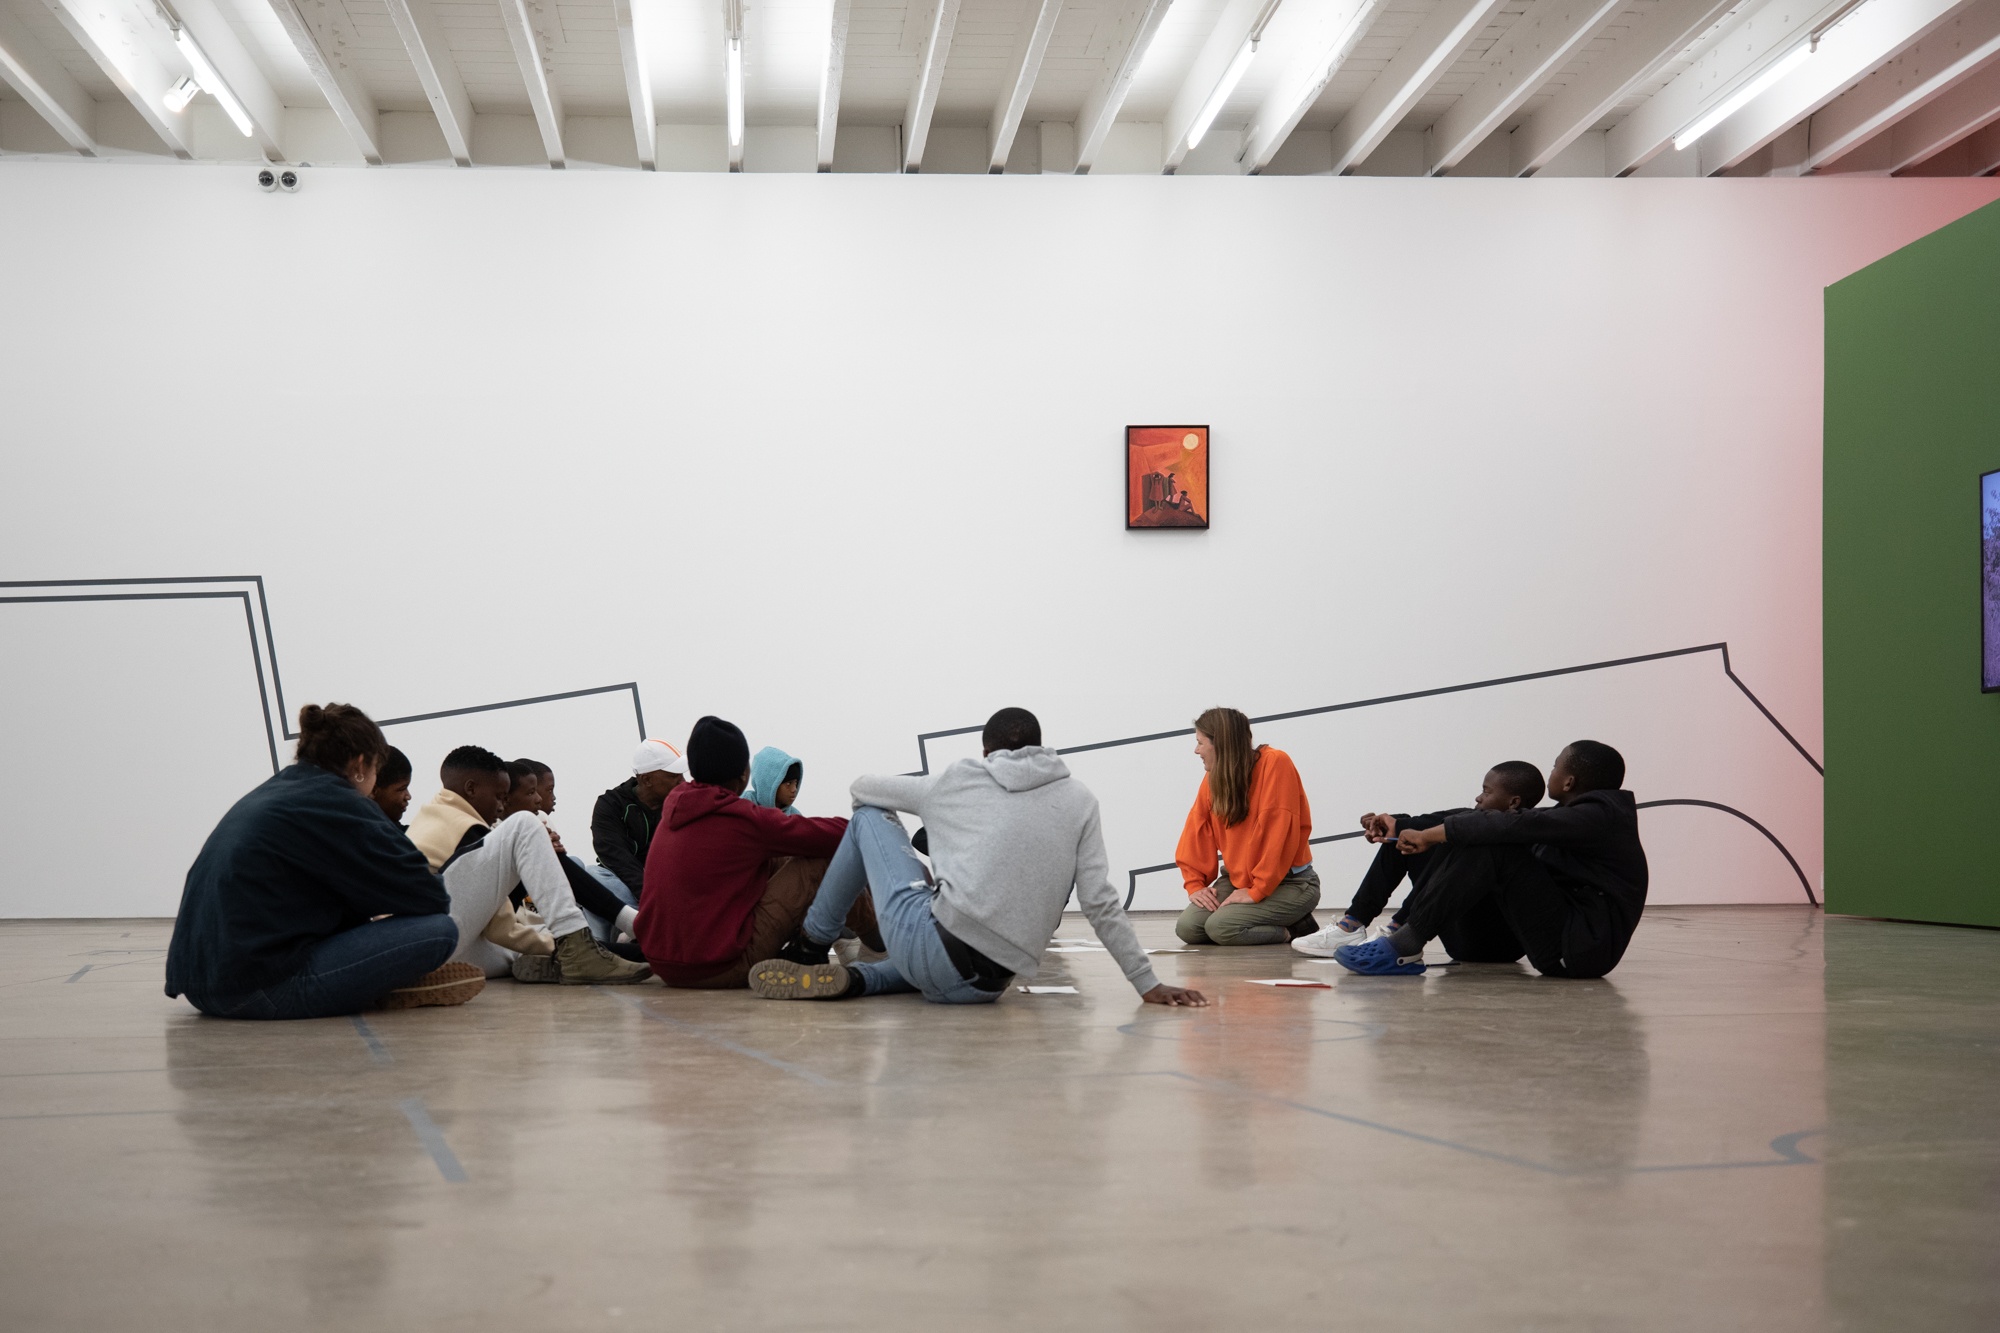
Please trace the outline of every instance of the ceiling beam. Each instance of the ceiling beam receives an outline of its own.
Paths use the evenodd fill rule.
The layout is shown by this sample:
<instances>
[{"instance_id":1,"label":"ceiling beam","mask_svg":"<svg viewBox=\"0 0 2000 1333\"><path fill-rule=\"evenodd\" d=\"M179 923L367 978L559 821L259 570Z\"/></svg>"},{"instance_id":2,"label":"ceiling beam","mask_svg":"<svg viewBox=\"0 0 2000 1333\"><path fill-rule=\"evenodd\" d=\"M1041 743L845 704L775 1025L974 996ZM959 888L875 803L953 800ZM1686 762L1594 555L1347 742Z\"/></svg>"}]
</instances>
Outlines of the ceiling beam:
<instances>
[{"instance_id":1,"label":"ceiling beam","mask_svg":"<svg viewBox=\"0 0 2000 1333\"><path fill-rule=\"evenodd\" d=\"M562 103L544 47L545 35L538 29L528 0L499 0L499 7L539 130L550 167L561 170L566 164L562 133L564 115Z\"/></svg>"},{"instance_id":2,"label":"ceiling beam","mask_svg":"<svg viewBox=\"0 0 2000 1333\"><path fill-rule=\"evenodd\" d=\"M910 173L919 173L960 6L960 0L934 0L905 114L904 154L903 171Z\"/></svg>"},{"instance_id":3,"label":"ceiling beam","mask_svg":"<svg viewBox=\"0 0 2000 1333\"><path fill-rule=\"evenodd\" d=\"M1105 68L1086 97L1077 122L1077 174L1087 174L1102 151L1151 42L1172 0L1126 0L1113 21L1117 29L1107 48Z\"/></svg>"},{"instance_id":4,"label":"ceiling beam","mask_svg":"<svg viewBox=\"0 0 2000 1333\"><path fill-rule=\"evenodd\" d=\"M428 0L384 0L434 112L448 149L456 165L469 168L473 111L442 26Z\"/></svg>"},{"instance_id":5,"label":"ceiling beam","mask_svg":"<svg viewBox=\"0 0 2000 1333\"><path fill-rule=\"evenodd\" d=\"M1625 98L1732 11L1736 0L1661 0L1660 4L1634 28L1617 38L1610 49L1596 56L1578 77L1510 134L1511 171L1516 176L1533 175L1614 110Z\"/></svg>"},{"instance_id":6,"label":"ceiling beam","mask_svg":"<svg viewBox=\"0 0 2000 1333\"><path fill-rule=\"evenodd\" d=\"M169 0L171 10L177 13L182 25L223 79L252 122L252 138L267 160L275 162L286 160L281 141L285 108L282 100L214 0Z\"/></svg>"},{"instance_id":7,"label":"ceiling beam","mask_svg":"<svg viewBox=\"0 0 2000 1333\"><path fill-rule=\"evenodd\" d=\"M639 38L632 0L613 0L614 20L617 31L630 112L632 117L637 160L641 170L656 171L658 155L658 124L646 55Z\"/></svg>"},{"instance_id":8,"label":"ceiling beam","mask_svg":"<svg viewBox=\"0 0 2000 1333\"><path fill-rule=\"evenodd\" d=\"M328 49L338 47L322 34L316 22L305 14L300 0L269 0L270 6L308 68L310 75L366 163L375 166L383 162L378 115L374 100L344 60L328 56Z\"/></svg>"},{"instance_id":9,"label":"ceiling beam","mask_svg":"<svg viewBox=\"0 0 2000 1333\"><path fill-rule=\"evenodd\" d=\"M822 68L817 117L817 170L823 173L832 171L852 0L833 0L825 63Z\"/></svg>"},{"instance_id":10,"label":"ceiling beam","mask_svg":"<svg viewBox=\"0 0 2000 1333\"><path fill-rule=\"evenodd\" d=\"M1816 52L1794 71L1711 131L1701 142L1701 168L1708 173L1738 164L1854 87L1875 70L1922 42L1933 30L1947 27L1953 18L1992 7L1993 21L1970 40L1987 41L2000 34L2000 0L1969 5L1963 0L1869 0L1821 36ZM1829 129L1830 136L1843 142L1842 151L1861 140L1852 133ZM1815 145L1809 144L1808 168Z\"/></svg>"},{"instance_id":11,"label":"ceiling beam","mask_svg":"<svg viewBox=\"0 0 2000 1333\"><path fill-rule=\"evenodd\" d=\"M1442 0L1333 130L1333 173L1350 174L1383 142L1478 36L1505 0Z\"/></svg>"},{"instance_id":12,"label":"ceiling beam","mask_svg":"<svg viewBox=\"0 0 2000 1333\"><path fill-rule=\"evenodd\" d=\"M1478 82L1443 114L1429 132L1428 150L1432 175L1447 173L1497 130L1624 8L1627 0L1536 0L1487 55L1487 69Z\"/></svg>"},{"instance_id":13,"label":"ceiling beam","mask_svg":"<svg viewBox=\"0 0 2000 1333\"><path fill-rule=\"evenodd\" d=\"M1188 139L1195 121L1266 13L1275 7L1270 0L1229 0L1169 105L1163 127L1165 146L1164 173L1173 175L1191 150Z\"/></svg>"},{"instance_id":14,"label":"ceiling beam","mask_svg":"<svg viewBox=\"0 0 2000 1333\"><path fill-rule=\"evenodd\" d=\"M1903 172L1905 177L1986 176L2000 170L2000 123L1989 124Z\"/></svg>"},{"instance_id":15,"label":"ceiling beam","mask_svg":"<svg viewBox=\"0 0 2000 1333\"><path fill-rule=\"evenodd\" d=\"M1802 169L1812 171L1865 145L1893 159L1890 172L1916 163L1972 132L1989 120L2000 69L1988 69L2000 53L2000 0L1984 0L1959 13L1812 115ZM1900 148L1897 143L1904 125L1921 117ZM1973 77L1985 68L1985 78Z\"/></svg>"},{"instance_id":16,"label":"ceiling beam","mask_svg":"<svg viewBox=\"0 0 2000 1333\"><path fill-rule=\"evenodd\" d=\"M1891 172L1903 171L1976 134L2000 119L2000 62L1989 62L1985 67L1895 124L1888 138L1891 148Z\"/></svg>"},{"instance_id":17,"label":"ceiling beam","mask_svg":"<svg viewBox=\"0 0 2000 1333\"><path fill-rule=\"evenodd\" d=\"M1063 0L1029 0L1034 14L1033 22L1023 27L1002 82L1000 92L989 122L989 174L1004 173L1024 114L1062 7Z\"/></svg>"},{"instance_id":18,"label":"ceiling beam","mask_svg":"<svg viewBox=\"0 0 2000 1333\"><path fill-rule=\"evenodd\" d=\"M1932 160L2000 118L2000 61L1989 61L1985 66L1845 154L1819 166L1820 172L1884 177L1912 170ZM1924 171L1917 174L1969 174L1941 162L1939 172ZM1814 117L1812 125L1841 105L1845 97ZM1868 88L1866 83L1847 96L1854 96Z\"/></svg>"},{"instance_id":19,"label":"ceiling beam","mask_svg":"<svg viewBox=\"0 0 2000 1333\"><path fill-rule=\"evenodd\" d=\"M1239 165L1247 174L1258 174L1268 167L1287 139L1344 64L1379 13L1388 7L1388 0L1328 0L1312 11L1312 20L1299 45L1307 53L1289 66L1254 114L1247 130Z\"/></svg>"},{"instance_id":20,"label":"ceiling beam","mask_svg":"<svg viewBox=\"0 0 2000 1333\"><path fill-rule=\"evenodd\" d=\"M4 80L52 127L73 150L85 156L96 156L94 102L87 92L8 7L0 3L0 80Z\"/></svg>"},{"instance_id":21,"label":"ceiling beam","mask_svg":"<svg viewBox=\"0 0 2000 1333\"><path fill-rule=\"evenodd\" d=\"M97 4L86 0L46 0L49 9L178 159L194 158L192 117L185 111L169 112L161 99L186 70L178 57L170 64L164 54L173 44L164 18L156 8L116 3Z\"/></svg>"}]
</instances>

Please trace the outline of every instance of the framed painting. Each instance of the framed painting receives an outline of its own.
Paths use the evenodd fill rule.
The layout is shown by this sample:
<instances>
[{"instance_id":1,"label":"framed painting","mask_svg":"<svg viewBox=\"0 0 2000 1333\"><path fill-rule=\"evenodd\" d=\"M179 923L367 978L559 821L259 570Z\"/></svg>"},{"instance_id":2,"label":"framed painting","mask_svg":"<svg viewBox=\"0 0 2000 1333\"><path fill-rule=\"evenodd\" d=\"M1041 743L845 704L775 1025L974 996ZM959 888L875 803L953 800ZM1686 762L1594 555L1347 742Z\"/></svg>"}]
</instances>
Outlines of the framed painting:
<instances>
[{"instance_id":1,"label":"framed painting","mask_svg":"<svg viewBox=\"0 0 2000 1333\"><path fill-rule=\"evenodd\" d=\"M1982 692L2000 692L2000 470L1981 475L1981 562Z\"/></svg>"},{"instance_id":2,"label":"framed painting","mask_svg":"<svg viewBox=\"0 0 2000 1333\"><path fill-rule=\"evenodd\" d=\"M1209 426L1202 425L1126 427L1126 529L1207 529L1210 525Z\"/></svg>"}]
</instances>

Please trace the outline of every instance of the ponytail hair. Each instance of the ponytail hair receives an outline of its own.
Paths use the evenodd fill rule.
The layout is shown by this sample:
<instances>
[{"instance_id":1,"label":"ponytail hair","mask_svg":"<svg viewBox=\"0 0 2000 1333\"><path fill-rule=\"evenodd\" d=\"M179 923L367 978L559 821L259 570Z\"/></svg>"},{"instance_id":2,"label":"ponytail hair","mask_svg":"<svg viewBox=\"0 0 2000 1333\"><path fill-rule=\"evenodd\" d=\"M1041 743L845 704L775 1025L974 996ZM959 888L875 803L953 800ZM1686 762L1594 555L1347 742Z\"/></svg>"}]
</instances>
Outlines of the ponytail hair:
<instances>
[{"instance_id":1,"label":"ponytail hair","mask_svg":"<svg viewBox=\"0 0 2000 1333\"><path fill-rule=\"evenodd\" d=\"M1207 776L1212 810L1226 828L1240 823L1248 816L1251 779L1255 756L1249 719L1239 710L1217 707L1204 711L1194 722L1195 729L1210 742L1215 752L1215 760Z\"/></svg>"},{"instance_id":2,"label":"ponytail hair","mask_svg":"<svg viewBox=\"0 0 2000 1333\"><path fill-rule=\"evenodd\" d=\"M345 776L350 764L357 758L372 760L378 767L389 757L389 747L377 724L356 707L341 702L323 706L307 704L300 709L296 757L298 762L312 764Z\"/></svg>"}]
</instances>

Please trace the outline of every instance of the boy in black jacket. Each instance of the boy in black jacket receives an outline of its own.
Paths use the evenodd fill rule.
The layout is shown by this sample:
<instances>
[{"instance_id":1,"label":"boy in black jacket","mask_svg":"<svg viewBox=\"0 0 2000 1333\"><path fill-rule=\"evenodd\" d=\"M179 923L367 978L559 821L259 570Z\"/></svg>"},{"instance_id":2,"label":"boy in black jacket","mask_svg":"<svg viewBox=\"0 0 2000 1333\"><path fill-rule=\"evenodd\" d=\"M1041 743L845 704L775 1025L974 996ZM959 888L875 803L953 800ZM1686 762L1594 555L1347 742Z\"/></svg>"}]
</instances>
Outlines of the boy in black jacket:
<instances>
[{"instance_id":1,"label":"boy in black jacket","mask_svg":"<svg viewBox=\"0 0 2000 1333\"><path fill-rule=\"evenodd\" d=\"M1537 807L1545 794L1545 781L1539 768L1523 760L1509 760L1494 765L1485 775L1473 805L1417 815L1368 813L1359 819L1367 841L1379 847L1346 912L1330 927L1291 941L1293 951L1331 959L1340 947L1365 941L1369 927L1407 876L1413 888L1409 900L1391 917L1391 927L1403 925L1417 897L1439 860L1428 852L1402 854L1398 844L1398 830L1435 828L1450 816L1471 810L1508 812ZM1478 931L1463 941L1449 924L1440 933L1449 952L1460 961L1509 962L1522 956L1518 946L1503 957L1489 957L1481 950L1486 943Z\"/></svg>"},{"instance_id":2,"label":"boy in black jacket","mask_svg":"<svg viewBox=\"0 0 2000 1333\"><path fill-rule=\"evenodd\" d=\"M1543 976L1599 978L1615 968L1639 922L1647 892L1648 870L1637 827L1635 797L1622 787L1626 765L1615 748L1581 739L1562 750L1548 779L1548 793L1557 803L1554 808L1505 812L1476 810L1448 816L1434 828L1399 830L1396 843L1403 854L1432 853L1436 863L1420 893L1412 897L1407 923L1377 941L1340 947L1333 956L1347 970L1367 975L1420 975L1424 945L1449 927L1471 956L1495 961L1524 954Z\"/></svg>"}]
</instances>

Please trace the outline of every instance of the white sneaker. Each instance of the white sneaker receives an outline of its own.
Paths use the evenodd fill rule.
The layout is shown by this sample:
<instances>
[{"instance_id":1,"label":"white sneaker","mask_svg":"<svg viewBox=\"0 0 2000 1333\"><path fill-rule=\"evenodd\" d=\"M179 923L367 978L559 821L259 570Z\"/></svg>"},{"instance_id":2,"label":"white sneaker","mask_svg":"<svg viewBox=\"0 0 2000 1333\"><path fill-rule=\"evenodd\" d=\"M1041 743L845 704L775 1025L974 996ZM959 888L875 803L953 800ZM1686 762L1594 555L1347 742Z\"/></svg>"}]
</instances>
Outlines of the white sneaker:
<instances>
[{"instance_id":1,"label":"white sneaker","mask_svg":"<svg viewBox=\"0 0 2000 1333\"><path fill-rule=\"evenodd\" d=\"M1351 944L1362 943L1367 937L1367 927L1361 927L1351 930L1343 930L1337 922L1315 933L1294 939L1290 943L1293 950L1315 957L1330 958L1338 948Z\"/></svg>"}]
</instances>

